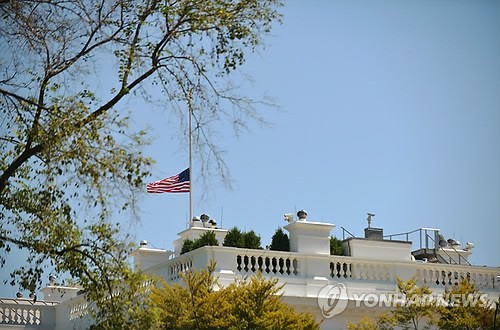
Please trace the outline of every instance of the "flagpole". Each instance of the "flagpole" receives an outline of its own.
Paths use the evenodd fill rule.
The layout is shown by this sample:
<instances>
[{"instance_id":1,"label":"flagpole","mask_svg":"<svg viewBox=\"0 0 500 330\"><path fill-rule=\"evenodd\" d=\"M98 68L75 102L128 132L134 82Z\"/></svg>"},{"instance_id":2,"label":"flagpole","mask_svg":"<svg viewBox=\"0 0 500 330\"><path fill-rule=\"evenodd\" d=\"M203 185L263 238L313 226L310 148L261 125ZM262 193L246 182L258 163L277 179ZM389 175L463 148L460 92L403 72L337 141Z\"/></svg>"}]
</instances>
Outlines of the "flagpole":
<instances>
[{"instance_id":1,"label":"flagpole","mask_svg":"<svg viewBox=\"0 0 500 330\"><path fill-rule=\"evenodd\" d=\"M188 144L189 142L189 178L190 182L189 197L189 218L188 220L190 224L194 216L193 215L192 197L193 183L192 158L192 89L189 90L188 100L189 120L188 118L189 139Z\"/></svg>"}]
</instances>

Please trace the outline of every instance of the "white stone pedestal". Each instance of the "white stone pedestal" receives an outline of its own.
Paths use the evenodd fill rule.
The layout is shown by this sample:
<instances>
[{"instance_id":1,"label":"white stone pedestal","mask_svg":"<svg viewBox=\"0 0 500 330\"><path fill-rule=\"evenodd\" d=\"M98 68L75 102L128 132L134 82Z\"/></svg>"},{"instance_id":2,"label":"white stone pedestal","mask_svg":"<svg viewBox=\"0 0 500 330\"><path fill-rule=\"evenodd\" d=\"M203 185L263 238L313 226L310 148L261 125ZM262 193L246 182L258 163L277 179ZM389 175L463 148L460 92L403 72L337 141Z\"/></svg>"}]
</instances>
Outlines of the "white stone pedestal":
<instances>
[{"instance_id":1,"label":"white stone pedestal","mask_svg":"<svg viewBox=\"0 0 500 330\"><path fill-rule=\"evenodd\" d=\"M290 234L290 251L311 254L315 254L330 255L330 243L331 231L335 226L334 224L326 223L303 221L298 221L296 222L292 222L284 227Z\"/></svg>"}]
</instances>

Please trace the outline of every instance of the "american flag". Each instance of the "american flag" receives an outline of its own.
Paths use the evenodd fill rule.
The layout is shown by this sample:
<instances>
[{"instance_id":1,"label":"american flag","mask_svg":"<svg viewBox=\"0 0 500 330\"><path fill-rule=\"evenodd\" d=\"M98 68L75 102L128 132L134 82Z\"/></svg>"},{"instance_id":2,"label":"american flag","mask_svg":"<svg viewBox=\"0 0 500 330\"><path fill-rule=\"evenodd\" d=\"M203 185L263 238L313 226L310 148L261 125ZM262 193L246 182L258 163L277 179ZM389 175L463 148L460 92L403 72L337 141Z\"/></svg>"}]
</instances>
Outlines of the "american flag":
<instances>
[{"instance_id":1,"label":"american flag","mask_svg":"<svg viewBox=\"0 0 500 330\"><path fill-rule=\"evenodd\" d=\"M147 193L182 193L190 191L190 173L189 168L176 175L151 183L147 184Z\"/></svg>"}]
</instances>

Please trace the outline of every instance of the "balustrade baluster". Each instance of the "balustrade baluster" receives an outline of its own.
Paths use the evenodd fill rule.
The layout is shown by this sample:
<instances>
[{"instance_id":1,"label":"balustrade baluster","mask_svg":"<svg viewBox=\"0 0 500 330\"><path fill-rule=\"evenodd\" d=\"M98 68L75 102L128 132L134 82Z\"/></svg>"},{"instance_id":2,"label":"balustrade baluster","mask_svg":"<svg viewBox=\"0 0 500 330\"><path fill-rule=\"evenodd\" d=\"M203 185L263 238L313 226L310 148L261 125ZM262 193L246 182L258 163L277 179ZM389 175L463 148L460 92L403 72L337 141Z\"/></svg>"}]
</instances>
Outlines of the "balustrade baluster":
<instances>
[{"instance_id":1,"label":"balustrade baluster","mask_svg":"<svg viewBox=\"0 0 500 330\"><path fill-rule=\"evenodd\" d=\"M298 275L299 273L299 267L298 260L295 258L294 258L292 263L293 265L293 271L294 275Z\"/></svg>"},{"instance_id":2,"label":"balustrade baluster","mask_svg":"<svg viewBox=\"0 0 500 330\"><path fill-rule=\"evenodd\" d=\"M274 256L272 259L272 263L273 269L272 267L272 272L276 274L277 272L277 260Z\"/></svg>"},{"instance_id":3,"label":"balustrade baluster","mask_svg":"<svg viewBox=\"0 0 500 330\"><path fill-rule=\"evenodd\" d=\"M241 271L242 267L241 268L241 263L242 259L240 255L238 255L236 259L237 263L237 270L240 271Z\"/></svg>"},{"instance_id":4,"label":"balustrade baluster","mask_svg":"<svg viewBox=\"0 0 500 330\"><path fill-rule=\"evenodd\" d=\"M285 272L284 269L284 262L283 258L279 258L278 262L279 266L279 273L282 274Z\"/></svg>"},{"instance_id":5,"label":"balustrade baluster","mask_svg":"<svg viewBox=\"0 0 500 330\"><path fill-rule=\"evenodd\" d=\"M249 268L248 266L249 262L249 259L247 255L246 254L243 258L243 262L244 266L243 269L246 271L244 272L248 272Z\"/></svg>"},{"instance_id":6,"label":"balustrade baluster","mask_svg":"<svg viewBox=\"0 0 500 330\"><path fill-rule=\"evenodd\" d=\"M346 278L348 277L348 273L347 275L349 265L347 263L343 263L343 277Z\"/></svg>"}]
</instances>

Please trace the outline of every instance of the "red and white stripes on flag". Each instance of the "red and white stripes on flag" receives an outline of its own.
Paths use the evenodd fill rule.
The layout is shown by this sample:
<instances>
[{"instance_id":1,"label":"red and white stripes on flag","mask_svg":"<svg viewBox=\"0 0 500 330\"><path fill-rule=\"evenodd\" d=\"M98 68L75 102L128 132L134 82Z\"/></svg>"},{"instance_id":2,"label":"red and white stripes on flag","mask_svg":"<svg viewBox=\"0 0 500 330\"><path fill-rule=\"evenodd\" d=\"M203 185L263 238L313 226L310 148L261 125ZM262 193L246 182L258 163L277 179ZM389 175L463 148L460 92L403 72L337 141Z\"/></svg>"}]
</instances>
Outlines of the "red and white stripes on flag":
<instances>
[{"instance_id":1,"label":"red and white stripes on flag","mask_svg":"<svg viewBox=\"0 0 500 330\"><path fill-rule=\"evenodd\" d=\"M189 168L176 175L157 181L147 184L147 193L184 193L190 191L190 173Z\"/></svg>"}]
</instances>

